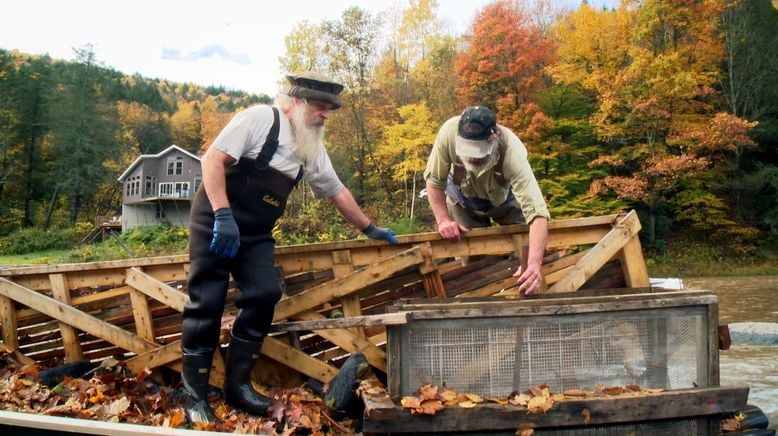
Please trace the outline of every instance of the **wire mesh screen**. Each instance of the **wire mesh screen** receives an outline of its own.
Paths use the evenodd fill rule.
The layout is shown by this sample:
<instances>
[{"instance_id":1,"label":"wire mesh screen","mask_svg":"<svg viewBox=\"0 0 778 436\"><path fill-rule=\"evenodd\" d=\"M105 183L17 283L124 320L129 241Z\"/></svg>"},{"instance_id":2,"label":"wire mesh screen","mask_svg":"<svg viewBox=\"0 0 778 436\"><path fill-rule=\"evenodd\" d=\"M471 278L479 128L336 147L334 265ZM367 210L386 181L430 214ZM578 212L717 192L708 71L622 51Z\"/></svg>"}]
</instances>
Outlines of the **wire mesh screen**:
<instances>
[{"instance_id":1,"label":"wire mesh screen","mask_svg":"<svg viewBox=\"0 0 778 436\"><path fill-rule=\"evenodd\" d=\"M399 358L391 359L401 366L395 374L400 376L399 395L410 395L422 385L429 383L479 395L505 397L513 391L522 391L544 383L555 393L574 388L590 390L599 385L610 386L637 385L643 387L674 389L708 385L709 364L707 346L706 308L701 306L695 313L690 308L620 312L605 312L558 316L441 319L416 321L389 329L390 340L399 340Z\"/></svg>"}]
</instances>

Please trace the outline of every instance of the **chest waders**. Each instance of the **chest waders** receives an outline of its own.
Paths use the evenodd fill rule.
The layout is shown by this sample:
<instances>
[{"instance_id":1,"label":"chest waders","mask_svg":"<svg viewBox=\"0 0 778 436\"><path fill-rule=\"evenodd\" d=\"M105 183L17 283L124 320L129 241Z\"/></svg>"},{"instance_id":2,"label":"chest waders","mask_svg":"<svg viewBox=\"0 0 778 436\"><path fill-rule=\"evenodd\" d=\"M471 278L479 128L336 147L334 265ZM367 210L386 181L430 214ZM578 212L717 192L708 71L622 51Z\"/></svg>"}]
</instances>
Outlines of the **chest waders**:
<instances>
[{"instance_id":1,"label":"chest waders","mask_svg":"<svg viewBox=\"0 0 778 436\"><path fill-rule=\"evenodd\" d=\"M289 194L302 176L302 168L295 180L268 165L278 147L279 117L278 108L273 108L274 122L260 153L256 159L240 159L237 165L226 168L226 191L240 234L240 246L235 258L221 258L208 249L213 236L214 213L202 185L196 194L190 216L190 268L188 280L189 301L184 307L182 334L183 384L190 398L185 408L190 421L214 422L215 418L207 401L208 381L213 354L218 345L222 317L231 274L240 293L234 301L240 312L233 323L226 361L225 382L223 391L226 402L249 413L264 415L271 401L256 392L251 385L251 371L258 357L262 342L271 324L275 305L281 297L281 288L274 264L274 240L271 233L276 222L283 214Z\"/></svg>"}]
</instances>

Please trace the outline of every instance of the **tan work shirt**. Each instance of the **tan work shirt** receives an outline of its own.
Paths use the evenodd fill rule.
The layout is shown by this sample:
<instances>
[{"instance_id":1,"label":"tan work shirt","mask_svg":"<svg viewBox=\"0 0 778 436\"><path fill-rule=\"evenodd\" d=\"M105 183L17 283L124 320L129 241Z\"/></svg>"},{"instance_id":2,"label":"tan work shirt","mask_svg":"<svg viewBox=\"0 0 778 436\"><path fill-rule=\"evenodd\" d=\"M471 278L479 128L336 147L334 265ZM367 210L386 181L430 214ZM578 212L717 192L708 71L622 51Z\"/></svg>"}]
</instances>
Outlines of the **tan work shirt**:
<instances>
[{"instance_id":1,"label":"tan work shirt","mask_svg":"<svg viewBox=\"0 0 778 436\"><path fill-rule=\"evenodd\" d=\"M468 197L489 200L493 206L498 206L505 202L511 189L521 207L525 219L528 224L537 216L550 217L543 195L527 159L527 150L519 138L508 128L498 125L501 133L501 139L506 146L506 153L502 168L503 177L510 185L503 188L494 176L499 159L491 159L485 170L478 175L467 170L460 185L463 194ZM453 164L460 161L455 152L455 140L460 116L455 116L444 123L438 133L430 155L424 175L426 185L445 190L448 174L453 171Z\"/></svg>"}]
</instances>

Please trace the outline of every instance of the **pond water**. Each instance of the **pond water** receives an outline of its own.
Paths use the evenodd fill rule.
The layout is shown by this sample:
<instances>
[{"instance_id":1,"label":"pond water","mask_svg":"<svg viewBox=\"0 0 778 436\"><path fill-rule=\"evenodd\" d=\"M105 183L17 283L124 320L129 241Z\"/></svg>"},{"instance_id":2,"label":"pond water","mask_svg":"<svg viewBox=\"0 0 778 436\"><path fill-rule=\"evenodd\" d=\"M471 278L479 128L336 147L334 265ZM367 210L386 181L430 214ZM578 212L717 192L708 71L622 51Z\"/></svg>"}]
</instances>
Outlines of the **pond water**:
<instances>
[{"instance_id":1,"label":"pond water","mask_svg":"<svg viewBox=\"0 0 778 436\"><path fill-rule=\"evenodd\" d=\"M685 290L700 289L715 292L719 298L719 323L732 325L737 323L752 322L778 323L778 276L756 276L754 277L700 277L683 279ZM768 416L771 429L778 429L778 345L767 345L739 343L734 339L731 349L720 351L721 386L745 386L750 386L749 403L759 407Z\"/></svg>"}]
</instances>

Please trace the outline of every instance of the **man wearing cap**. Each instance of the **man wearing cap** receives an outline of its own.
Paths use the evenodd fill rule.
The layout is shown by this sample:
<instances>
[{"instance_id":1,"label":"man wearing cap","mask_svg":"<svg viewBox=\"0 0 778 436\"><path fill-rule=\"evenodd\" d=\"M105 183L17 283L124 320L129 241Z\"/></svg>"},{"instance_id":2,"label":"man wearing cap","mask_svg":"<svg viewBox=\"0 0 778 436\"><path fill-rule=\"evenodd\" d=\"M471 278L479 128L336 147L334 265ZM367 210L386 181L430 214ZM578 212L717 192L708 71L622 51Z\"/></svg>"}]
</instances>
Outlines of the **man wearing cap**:
<instances>
[{"instance_id":1,"label":"man wearing cap","mask_svg":"<svg viewBox=\"0 0 778 436\"><path fill-rule=\"evenodd\" d=\"M274 309L281 296L281 288L274 264L274 240L271 233L276 221L283 213L289 193L299 180L306 180L316 198L327 198L350 223L370 238L396 243L395 233L391 229L375 226L363 212L350 192L338 178L323 144L323 126L330 113L341 106L340 94L343 86L319 72L305 72L287 77L289 83L277 98L274 106L257 105L237 113L220 133L202 157L203 182L193 201L190 220L190 268L188 280L189 301L184 308L182 336L182 379L186 396L185 411L190 422L214 422L216 418L208 402L208 383L213 355L218 346L222 315L231 274L240 291L234 303L240 310L233 324L227 351L223 395L229 404L255 415L264 415L272 402L252 388L251 373L273 318Z\"/></svg>"},{"instance_id":2,"label":"man wearing cap","mask_svg":"<svg viewBox=\"0 0 778 436\"><path fill-rule=\"evenodd\" d=\"M527 150L519 138L509 129L496 123L495 114L483 105L466 108L463 113L446 121L439 130L424 174L428 196L441 236L450 240L457 240L471 228L490 226L492 221L502 225L529 223L529 251L526 269L519 267L515 274L520 292L526 294L537 293L542 280L541 267L547 241L549 212L537 182L527 159Z\"/></svg>"}]
</instances>

